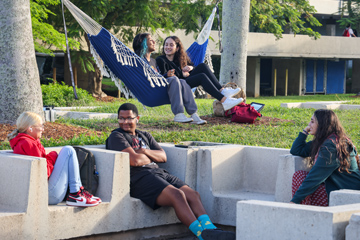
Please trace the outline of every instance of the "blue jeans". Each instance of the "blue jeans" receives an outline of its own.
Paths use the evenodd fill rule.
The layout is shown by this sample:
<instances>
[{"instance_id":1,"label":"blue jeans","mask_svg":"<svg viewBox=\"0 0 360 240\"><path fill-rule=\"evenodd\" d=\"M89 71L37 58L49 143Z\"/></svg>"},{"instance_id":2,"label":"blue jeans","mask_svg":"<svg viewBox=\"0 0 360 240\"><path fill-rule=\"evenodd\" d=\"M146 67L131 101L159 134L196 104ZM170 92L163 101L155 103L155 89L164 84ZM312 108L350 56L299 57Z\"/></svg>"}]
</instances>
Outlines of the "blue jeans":
<instances>
[{"instance_id":1,"label":"blue jeans","mask_svg":"<svg viewBox=\"0 0 360 240\"><path fill-rule=\"evenodd\" d=\"M73 147L69 146L64 146L61 150L56 160L52 174L50 176L48 183L48 195L49 201L47 202L51 205L56 205L64 199L66 193L69 185L70 193L78 192L82 186L79 169L79 165L76 153Z\"/></svg>"}]
</instances>

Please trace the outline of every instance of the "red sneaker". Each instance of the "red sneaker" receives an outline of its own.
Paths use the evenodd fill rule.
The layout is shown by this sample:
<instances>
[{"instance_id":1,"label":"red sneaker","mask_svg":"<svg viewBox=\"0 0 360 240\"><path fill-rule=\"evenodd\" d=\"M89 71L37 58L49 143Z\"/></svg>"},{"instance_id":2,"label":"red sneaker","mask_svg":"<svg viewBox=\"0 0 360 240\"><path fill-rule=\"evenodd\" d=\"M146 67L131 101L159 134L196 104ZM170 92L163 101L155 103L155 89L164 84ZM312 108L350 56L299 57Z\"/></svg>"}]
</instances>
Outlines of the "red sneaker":
<instances>
[{"instance_id":1,"label":"red sneaker","mask_svg":"<svg viewBox=\"0 0 360 240\"><path fill-rule=\"evenodd\" d=\"M93 195L89 192L87 190L86 191L82 185L80 188L80 192L81 190L83 194L88 197L93 199L94 200L98 201L100 204L102 201L100 198Z\"/></svg>"},{"instance_id":2,"label":"red sneaker","mask_svg":"<svg viewBox=\"0 0 360 240\"><path fill-rule=\"evenodd\" d=\"M99 202L86 196L86 195L82 193L81 188L76 194L72 194L70 193L67 198L66 203L67 205L72 206L87 207L96 206L100 203Z\"/></svg>"}]
</instances>

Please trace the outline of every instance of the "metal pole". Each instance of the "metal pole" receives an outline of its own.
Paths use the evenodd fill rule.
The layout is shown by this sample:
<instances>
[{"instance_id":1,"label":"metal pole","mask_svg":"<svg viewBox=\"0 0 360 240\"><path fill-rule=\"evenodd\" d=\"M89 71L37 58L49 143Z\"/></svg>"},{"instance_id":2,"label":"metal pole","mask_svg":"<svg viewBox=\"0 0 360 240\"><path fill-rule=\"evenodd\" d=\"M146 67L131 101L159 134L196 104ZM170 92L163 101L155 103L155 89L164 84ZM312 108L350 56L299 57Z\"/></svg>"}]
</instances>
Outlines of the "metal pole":
<instances>
[{"instance_id":1,"label":"metal pole","mask_svg":"<svg viewBox=\"0 0 360 240\"><path fill-rule=\"evenodd\" d=\"M64 5L62 0L62 13L64 26L64 30L66 42L67 55L68 57L69 68L71 80L72 85L74 93L74 98L77 99L79 99L78 98L74 81L74 77L73 72L71 61L70 53L69 44L67 33L65 18L64 13Z\"/></svg>"},{"instance_id":2,"label":"metal pole","mask_svg":"<svg viewBox=\"0 0 360 240\"><path fill-rule=\"evenodd\" d=\"M57 81L56 76L56 68L53 68L53 82L55 83Z\"/></svg>"},{"instance_id":3,"label":"metal pole","mask_svg":"<svg viewBox=\"0 0 360 240\"><path fill-rule=\"evenodd\" d=\"M277 69L274 69L274 96L276 96L276 88L277 74Z\"/></svg>"},{"instance_id":4,"label":"metal pole","mask_svg":"<svg viewBox=\"0 0 360 240\"><path fill-rule=\"evenodd\" d=\"M288 69L286 69L286 73L285 86L285 96L287 96L288 88Z\"/></svg>"}]
</instances>

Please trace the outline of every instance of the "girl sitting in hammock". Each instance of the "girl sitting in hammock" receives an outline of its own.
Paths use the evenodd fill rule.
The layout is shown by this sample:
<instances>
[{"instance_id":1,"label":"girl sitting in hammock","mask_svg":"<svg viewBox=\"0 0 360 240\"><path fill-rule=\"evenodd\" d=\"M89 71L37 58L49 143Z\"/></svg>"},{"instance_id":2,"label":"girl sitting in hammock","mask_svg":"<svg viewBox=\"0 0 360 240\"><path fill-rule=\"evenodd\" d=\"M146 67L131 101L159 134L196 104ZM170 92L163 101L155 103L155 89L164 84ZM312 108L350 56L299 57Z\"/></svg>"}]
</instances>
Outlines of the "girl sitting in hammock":
<instances>
[{"instance_id":1,"label":"girl sitting in hammock","mask_svg":"<svg viewBox=\"0 0 360 240\"><path fill-rule=\"evenodd\" d=\"M310 157L310 164L313 165L310 172L298 171L294 174L293 179L292 188L293 194L292 203L299 203L309 205L328 206L328 197L331 191L342 189L349 189L360 190L360 182L359 159L355 147L351 141L346 135L340 121L332 110L319 109L315 111L308 126L301 132L294 142L290 151L291 154L303 157ZM312 141L306 142L306 138L310 134L314 136Z\"/></svg>"},{"instance_id":2,"label":"girl sitting in hammock","mask_svg":"<svg viewBox=\"0 0 360 240\"><path fill-rule=\"evenodd\" d=\"M184 80L179 78L175 76L170 76L172 77L167 77L168 85L168 93L171 104L171 109L175 116L173 121L182 123L189 122L200 125L206 123L206 121L200 118L197 113L197 106L194 99L191 89L188 84ZM149 33L140 33L134 38L133 42L133 46L134 52L150 65L156 70L156 60L150 57L151 53L155 51L155 42ZM190 119L184 115L184 107L189 115L191 115Z\"/></svg>"},{"instance_id":3,"label":"girl sitting in hammock","mask_svg":"<svg viewBox=\"0 0 360 240\"><path fill-rule=\"evenodd\" d=\"M156 58L157 66L161 74L162 74L166 77L176 76L181 79L185 79L188 85L193 88L201 85L204 89L207 92L222 103L225 111L241 103L243 100L242 98L236 99L231 97L240 92L240 88L235 89L229 88L224 89L206 64L202 63L195 67L191 63L190 59L184 49L183 45L178 37L174 36L170 36L165 39L163 46L163 55Z\"/></svg>"}]
</instances>

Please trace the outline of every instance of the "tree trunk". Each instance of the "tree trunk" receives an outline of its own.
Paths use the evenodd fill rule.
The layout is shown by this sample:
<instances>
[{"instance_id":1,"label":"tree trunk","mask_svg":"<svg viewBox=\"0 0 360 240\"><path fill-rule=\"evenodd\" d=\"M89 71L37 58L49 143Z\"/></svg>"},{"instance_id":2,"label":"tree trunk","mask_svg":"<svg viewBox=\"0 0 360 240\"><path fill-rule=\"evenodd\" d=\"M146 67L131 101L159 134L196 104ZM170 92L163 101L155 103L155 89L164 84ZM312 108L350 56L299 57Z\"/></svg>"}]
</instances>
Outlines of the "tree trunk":
<instances>
[{"instance_id":1,"label":"tree trunk","mask_svg":"<svg viewBox=\"0 0 360 240\"><path fill-rule=\"evenodd\" d=\"M88 91L91 92L93 97L104 97L108 96L102 91L102 81L103 77L101 72L99 68L97 66L95 62L94 61L93 66L96 72L90 72L89 75L88 80L88 84L89 88ZM91 57L90 46L90 42L87 36L88 35L85 35L86 42L87 42L88 49L88 53Z\"/></svg>"},{"instance_id":2,"label":"tree trunk","mask_svg":"<svg viewBox=\"0 0 360 240\"><path fill-rule=\"evenodd\" d=\"M223 84L230 82L235 82L246 94L246 73L247 51L247 43L249 27L250 0L223 0L222 20L222 41L223 51L221 55L220 82Z\"/></svg>"},{"instance_id":3,"label":"tree trunk","mask_svg":"<svg viewBox=\"0 0 360 240\"><path fill-rule=\"evenodd\" d=\"M104 97L108 96L102 91L102 77L103 79L101 72L98 67L94 63L95 72L90 72L89 75L89 80L88 78L91 94L92 92L93 97Z\"/></svg>"},{"instance_id":4,"label":"tree trunk","mask_svg":"<svg viewBox=\"0 0 360 240\"><path fill-rule=\"evenodd\" d=\"M30 0L1 0L0 3L0 90L0 123L14 123L19 115L25 111L32 111L43 115L43 106L39 75L36 60L33 41L32 29L30 11Z\"/></svg>"}]
</instances>

